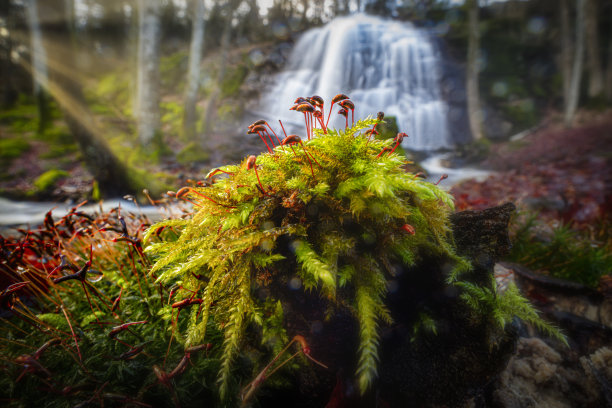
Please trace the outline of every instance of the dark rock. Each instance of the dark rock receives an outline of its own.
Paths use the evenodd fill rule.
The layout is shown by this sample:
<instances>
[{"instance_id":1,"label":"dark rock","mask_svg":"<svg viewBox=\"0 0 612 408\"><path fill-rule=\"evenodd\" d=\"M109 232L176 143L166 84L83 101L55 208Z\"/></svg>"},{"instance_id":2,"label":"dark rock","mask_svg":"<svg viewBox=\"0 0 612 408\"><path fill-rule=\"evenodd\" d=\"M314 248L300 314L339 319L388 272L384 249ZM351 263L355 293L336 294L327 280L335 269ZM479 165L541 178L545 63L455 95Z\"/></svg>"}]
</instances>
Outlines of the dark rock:
<instances>
[{"instance_id":1,"label":"dark rock","mask_svg":"<svg viewBox=\"0 0 612 408\"><path fill-rule=\"evenodd\" d=\"M443 405L457 406L470 397L481 394L483 390L504 368L513 353L517 336L515 326L510 326L504 331L487 323L474 320L470 311L458 297L458 291L444 283L453 264L451 260L430 254L422 257L416 266L398 270L397 290L389 292L387 303L395 323L383 330L380 343L379 380L371 391L360 397L354 378L359 334L358 325L349 307L341 308L331 319L326 319L327 301L315 293L287 289L287 282L268 289L281 296L290 338L297 334L304 335L310 346L313 357L329 366L328 371L313 364L305 364L290 380L294 387L287 391L279 391L266 384L258 395L258 401L261 406L328 407L368 407L383 406L398 407ZM454 214L451 218L458 253L468 258L475 267L470 277L471 281L489 283L495 261L508 251L510 244L507 234L508 222L514 207L511 203L479 212L470 211ZM423 310L436 321L437 334L423 333L413 339L413 327Z\"/></svg>"}]
</instances>

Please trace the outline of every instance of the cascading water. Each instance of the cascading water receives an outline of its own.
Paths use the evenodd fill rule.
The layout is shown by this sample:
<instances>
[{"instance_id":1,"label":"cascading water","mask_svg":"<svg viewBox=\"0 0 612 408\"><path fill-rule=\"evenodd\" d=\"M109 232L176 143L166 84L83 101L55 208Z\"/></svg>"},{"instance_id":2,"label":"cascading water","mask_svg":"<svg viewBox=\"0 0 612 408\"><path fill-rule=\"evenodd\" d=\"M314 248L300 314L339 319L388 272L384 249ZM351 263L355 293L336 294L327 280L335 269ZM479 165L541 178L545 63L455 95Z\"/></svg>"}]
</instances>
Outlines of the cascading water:
<instances>
[{"instance_id":1,"label":"cascading water","mask_svg":"<svg viewBox=\"0 0 612 408\"><path fill-rule=\"evenodd\" d=\"M433 150L452 147L453 143L449 133L447 119L447 105L440 97L439 57L427 34L408 23L401 23L363 14L356 14L346 17L337 18L323 27L310 30L303 34L293 49L287 68L279 74L274 87L263 97L262 104L269 117L282 118L283 122L296 126L301 123L302 115L288 110L297 96L321 95L329 104L334 95L341 92L349 95L356 105L355 117L375 116L378 111L384 111L387 116L395 116L400 130L410 135L404 145L414 150ZM344 118L337 118L334 127L344 127Z\"/></svg>"}]
</instances>

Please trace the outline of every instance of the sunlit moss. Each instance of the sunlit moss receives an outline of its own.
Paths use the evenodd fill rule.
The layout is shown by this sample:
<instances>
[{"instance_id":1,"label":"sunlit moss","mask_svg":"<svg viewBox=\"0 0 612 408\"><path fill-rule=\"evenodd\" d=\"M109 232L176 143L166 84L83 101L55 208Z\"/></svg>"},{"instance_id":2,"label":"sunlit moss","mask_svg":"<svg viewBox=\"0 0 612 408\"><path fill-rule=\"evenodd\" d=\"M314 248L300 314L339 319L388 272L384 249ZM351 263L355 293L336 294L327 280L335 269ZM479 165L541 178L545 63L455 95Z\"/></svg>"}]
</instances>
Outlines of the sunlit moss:
<instances>
[{"instance_id":1,"label":"sunlit moss","mask_svg":"<svg viewBox=\"0 0 612 408\"><path fill-rule=\"evenodd\" d=\"M66 171L57 169L53 169L45 172L38 177L33 183L38 192L47 192L52 189L59 180L68 176L70 174Z\"/></svg>"}]
</instances>

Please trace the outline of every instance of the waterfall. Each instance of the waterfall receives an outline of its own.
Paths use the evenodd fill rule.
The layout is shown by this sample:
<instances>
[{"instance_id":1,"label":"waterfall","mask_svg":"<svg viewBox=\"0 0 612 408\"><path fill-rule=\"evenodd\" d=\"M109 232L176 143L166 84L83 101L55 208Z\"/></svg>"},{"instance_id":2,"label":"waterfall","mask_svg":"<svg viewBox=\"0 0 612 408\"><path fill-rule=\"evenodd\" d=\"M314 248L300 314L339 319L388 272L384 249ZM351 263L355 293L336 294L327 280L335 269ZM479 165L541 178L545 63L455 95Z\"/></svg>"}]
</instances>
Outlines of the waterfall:
<instances>
[{"instance_id":1,"label":"waterfall","mask_svg":"<svg viewBox=\"0 0 612 408\"><path fill-rule=\"evenodd\" d=\"M278 75L272 88L262 98L263 113L270 118L280 119L294 128L303 123L301 114L288 110L297 96L321 95L325 100L327 109L333 95L343 92L349 95L356 105L355 117L376 116L378 111L384 111L386 116L396 116L399 130L411 136L404 141L405 147L415 150L434 150L452 146L447 120L447 106L440 96L440 68L439 57L427 34L408 23L401 23L363 14L356 14L346 17L336 18L324 27L312 29L304 33L294 47L286 69ZM344 119L335 114L334 127L344 127Z\"/></svg>"}]
</instances>

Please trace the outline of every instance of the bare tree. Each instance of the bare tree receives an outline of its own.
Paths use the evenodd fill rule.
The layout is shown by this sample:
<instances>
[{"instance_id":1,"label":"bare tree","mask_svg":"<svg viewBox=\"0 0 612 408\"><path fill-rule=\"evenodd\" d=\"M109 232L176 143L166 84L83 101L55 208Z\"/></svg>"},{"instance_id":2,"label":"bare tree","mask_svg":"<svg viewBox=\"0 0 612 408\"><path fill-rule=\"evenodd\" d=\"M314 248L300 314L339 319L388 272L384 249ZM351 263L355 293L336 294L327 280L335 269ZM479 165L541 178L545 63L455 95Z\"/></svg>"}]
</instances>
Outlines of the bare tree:
<instances>
[{"instance_id":1,"label":"bare tree","mask_svg":"<svg viewBox=\"0 0 612 408\"><path fill-rule=\"evenodd\" d=\"M226 7L227 16L221 40L221 56L216 84L210 96L206 106L203 133L205 137L209 134L213 127L212 123L215 115L216 104L221 92L221 85L224 81L226 72L232 28L232 22L235 11L243 0L228 0L225 5Z\"/></svg>"},{"instance_id":2,"label":"bare tree","mask_svg":"<svg viewBox=\"0 0 612 408\"><path fill-rule=\"evenodd\" d=\"M135 111L137 118L139 139L142 146L150 147L159 128L159 102L160 98L159 87L159 48L160 25L159 20L160 0L139 0L138 6L139 16L139 35L137 81L137 94Z\"/></svg>"},{"instance_id":3,"label":"bare tree","mask_svg":"<svg viewBox=\"0 0 612 408\"><path fill-rule=\"evenodd\" d=\"M585 41L585 0L577 0L576 5L575 43L574 52L574 58L572 68L568 97L565 108L564 120L567 127L571 124L577 108L580 94L580 85L583 68Z\"/></svg>"},{"instance_id":4,"label":"bare tree","mask_svg":"<svg viewBox=\"0 0 612 408\"><path fill-rule=\"evenodd\" d=\"M14 67L11 59L11 55L13 47L11 16L11 1L0 2L0 21L4 21L4 25L0 24L0 32L6 30L0 37L0 77L4 79L0 83L0 107L8 107L13 105L17 98L17 93L13 79Z\"/></svg>"},{"instance_id":5,"label":"bare tree","mask_svg":"<svg viewBox=\"0 0 612 408\"><path fill-rule=\"evenodd\" d=\"M33 82L33 91L38 110L38 132L42 133L50 121L50 117L47 91L48 83L47 58L43 41L39 17L39 12L37 0L28 0L26 4L26 12L30 35L31 70Z\"/></svg>"},{"instance_id":6,"label":"bare tree","mask_svg":"<svg viewBox=\"0 0 612 408\"><path fill-rule=\"evenodd\" d=\"M193 4L192 38L190 46L189 63L186 89L185 92L185 109L183 127L184 133L186 137L191 138L195 137L196 129L196 106L199 88L200 78L200 64L202 57L202 53L204 38L204 19L205 9L204 0L196 0Z\"/></svg>"},{"instance_id":7,"label":"bare tree","mask_svg":"<svg viewBox=\"0 0 612 408\"><path fill-rule=\"evenodd\" d=\"M118 160L106 143L95 123L86 103L83 93L80 73L75 69L77 57L76 52L76 38L74 30L73 16L66 11L66 0L44 0L38 4L41 18L41 29L44 41L43 48L53 49L53 53L48 53L49 58L53 57L53 63L49 63L49 79L47 83L48 92L58 103L64 115L64 119L82 154L84 164L98 183L101 192L106 196L116 196L131 192L136 192L138 188L128 176L127 168Z\"/></svg>"},{"instance_id":8,"label":"bare tree","mask_svg":"<svg viewBox=\"0 0 612 408\"><path fill-rule=\"evenodd\" d=\"M608 58L606 72L605 85L605 89L606 99L612 103L612 41L609 41L608 50ZM610 28L610 33L609 38L612 38L612 25ZM609 7L610 13L612 16L612 7Z\"/></svg>"},{"instance_id":9,"label":"bare tree","mask_svg":"<svg viewBox=\"0 0 612 408\"><path fill-rule=\"evenodd\" d=\"M573 44L570 25L570 13L568 0L561 0L560 5L560 16L561 38L560 47L561 53L560 58L560 62L562 78L564 107L568 105L569 99L571 78L572 66Z\"/></svg>"},{"instance_id":10,"label":"bare tree","mask_svg":"<svg viewBox=\"0 0 612 408\"><path fill-rule=\"evenodd\" d=\"M588 94L590 98L596 97L602 95L604 90L604 77L601 58L599 45L598 4L597 0L586 0L585 9L585 26L586 30L585 34L586 40L587 63L589 74L589 81Z\"/></svg>"},{"instance_id":11,"label":"bare tree","mask_svg":"<svg viewBox=\"0 0 612 408\"><path fill-rule=\"evenodd\" d=\"M480 43L479 20L478 16L479 12L478 0L466 0L468 12L468 49L466 75L467 106L470 128L474 139L479 140L483 138L482 125L482 117L480 109L479 92L479 73Z\"/></svg>"}]
</instances>

